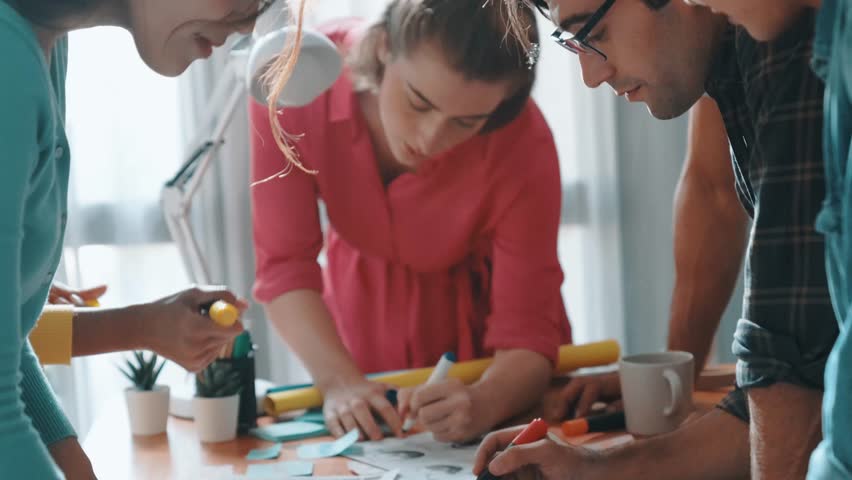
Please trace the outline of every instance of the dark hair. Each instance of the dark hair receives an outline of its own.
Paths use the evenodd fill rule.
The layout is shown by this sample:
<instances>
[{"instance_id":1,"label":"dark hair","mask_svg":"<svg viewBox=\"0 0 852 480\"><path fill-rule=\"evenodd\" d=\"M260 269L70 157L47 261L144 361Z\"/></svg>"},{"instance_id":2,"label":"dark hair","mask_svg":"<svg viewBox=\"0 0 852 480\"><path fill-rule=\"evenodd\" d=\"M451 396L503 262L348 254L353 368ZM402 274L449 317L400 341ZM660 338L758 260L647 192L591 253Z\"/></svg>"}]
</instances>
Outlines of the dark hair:
<instances>
[{"instance_id":1,"label":"dark hair","mask_svg":"<svg viewBox=\"0 0 852 480\"><path fill-rule=\"evenodd\" d=\"M529 3L536 9L544 15L549 17L549 9L548 0L528 0ZM670 3L670 0L641 0L650 10L658 10ZM517 0L505 0L509 6L517 5Z\"/></svg>"},{"instance_id":2,"label":"dark hair","mask_svg":"<svg viewBox=\"0 0 852 480\"><path fill-rule=\"evenodd\" d=\"M524 6L519 17L525 31L524 39L520 39L509 30L509 13L503 0L394 0L389 4L380 20L369 28L348 59L355 88L360 91L375 91L380 83L384 70L384 64L379 58L379 42L384 41L392 58L411 52L425 41L437 41L454 69L472 80L489 82L510 79L515 82L515 91L497 107L480 132L487 133L503 126L515 119L525 106L535 80L535 63L537 50L530 56L525 45L538 43L538 33L532 8Z\"/></svg>"},{"instance_id":3,"label":"dark hair","mask_svg":"<svg viewBox=\"0 0 852 480\"><path fill-rule=\"evenodd\" d=\"M91 11L99 0L0 0L5 1L21 15L32 23L39 26L49 28L55 28L60 27L60 22L65 18L85 12Z\"/></svg>"}]
</instances>

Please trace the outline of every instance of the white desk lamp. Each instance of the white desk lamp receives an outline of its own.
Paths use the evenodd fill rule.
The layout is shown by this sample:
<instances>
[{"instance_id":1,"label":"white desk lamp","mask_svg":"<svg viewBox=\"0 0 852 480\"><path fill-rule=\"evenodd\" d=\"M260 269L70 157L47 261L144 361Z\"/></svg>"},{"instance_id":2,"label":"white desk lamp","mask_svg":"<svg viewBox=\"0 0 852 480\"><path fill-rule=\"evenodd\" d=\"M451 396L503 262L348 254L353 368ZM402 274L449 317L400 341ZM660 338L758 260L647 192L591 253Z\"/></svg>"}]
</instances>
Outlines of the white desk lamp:
<instances>
[{"instance_id":1,"label":"white desk lamp","mask_svg":"<svg viewBox=\"0 0 852 480\"><path fill-rule=\"evenodd\" d=\"M267 89L261 78L271 63L280 53L297 29L290 24L286 1L277 1L258 19L253 33L238 40L230 50L224 74L214 89L203 117L202 132L191 155L161 190L161 203L168 229L184 261L189 279L197 284L210 284L211 280L207 262L202 254L189 220L192 201L219 148L224 142L225 132L242 98L248 93L257 101L267 104ZM302 106L311 102L333 84L341 72L342 60L334 44L321 33L304 27L300 54L288 84L277 100L278 107ZM194 394L194 381L186 381L179 385L171 385L170 413L178 417L192 418L191 400ZM257 399L262 400L265 392L272 384L262 380L256 380Z\"/></svg>"},{"instance_id":2,"label":"white desk lamp","mask_svg":"<svg viewBox=\"0 0 852 480\"><path fill-rule=\"evenodd\" d=\"M161 204L169 231L185 263L190 280L199 284L211 284L209 269L189 222L192 200L219 148L224 142L225 132L241 99L247 90L256 101L266 104L268 90L261 78L273 60L280 54L296 28L290 25L286 1L278 1L257 20L253 34L237 41L229 53L225 73L214 89L203 116L202 135L195 149L173 178L166 183L161 193ZM334 44L325 35L304 27L300 54L290 80L276 103L280 107L302 106L311 102L333 84L341 72L342 60ZM212 125L212 131L205 130Z\"/></svg>"}]
</instances>

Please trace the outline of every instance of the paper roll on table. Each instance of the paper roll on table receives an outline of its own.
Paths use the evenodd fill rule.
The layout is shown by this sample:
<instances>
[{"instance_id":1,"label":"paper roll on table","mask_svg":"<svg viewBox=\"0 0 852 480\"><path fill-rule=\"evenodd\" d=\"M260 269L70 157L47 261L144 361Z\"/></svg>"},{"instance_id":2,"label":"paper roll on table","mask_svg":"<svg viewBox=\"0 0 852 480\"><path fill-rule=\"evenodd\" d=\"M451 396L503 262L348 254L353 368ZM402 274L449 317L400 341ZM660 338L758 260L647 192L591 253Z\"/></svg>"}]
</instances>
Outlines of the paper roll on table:
<instances>
[{"instance_id":1,"label":"paper roll on table","mask_svg":"<svg viewBox=\"0 0 852 480\"><path fill-rule=\"evenodd\" d=\"M598 342L579 345L564 345L560 347L556 373L564 373L581 368L607 365L618 361L620 354L620 347L614 339ZM322 406L322 396L319 390L311 385L306 387L268 393L264 401L264 409L267 414L275 416L290 411ZM421 385L427 381L434 367L429 367L374 375L370 376L370 380L400 387L409 387ZM468 385L479 379L492 362L493 358L481 359L456 363L450 370L449 377L458 379Z\"/></svg>"}]
</instances>

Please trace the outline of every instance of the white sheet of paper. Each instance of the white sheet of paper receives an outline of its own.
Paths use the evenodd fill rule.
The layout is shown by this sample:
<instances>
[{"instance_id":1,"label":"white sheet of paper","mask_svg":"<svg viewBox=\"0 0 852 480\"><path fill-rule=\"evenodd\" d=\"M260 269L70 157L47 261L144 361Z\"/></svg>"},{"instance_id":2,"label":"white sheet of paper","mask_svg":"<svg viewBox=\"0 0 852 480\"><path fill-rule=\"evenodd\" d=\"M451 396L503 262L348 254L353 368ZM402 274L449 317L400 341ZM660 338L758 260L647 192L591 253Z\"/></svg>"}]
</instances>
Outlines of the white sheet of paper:
<instances>
[{"instance_id":1,"label":"white sheet of paper","mask_svg":"<svg viewBox=\"0 0 852 480\"><path fill-rule=\"evenodd\" d=\"M431 433L424 433L401 438L387 438L380 441L359 443L363 450L357 454L346 454L348 458L387 470L400 470L399 480L468 480L475 479L472 470L477 445L457 446L435 441Z\"/></svg>"}]
</instances>

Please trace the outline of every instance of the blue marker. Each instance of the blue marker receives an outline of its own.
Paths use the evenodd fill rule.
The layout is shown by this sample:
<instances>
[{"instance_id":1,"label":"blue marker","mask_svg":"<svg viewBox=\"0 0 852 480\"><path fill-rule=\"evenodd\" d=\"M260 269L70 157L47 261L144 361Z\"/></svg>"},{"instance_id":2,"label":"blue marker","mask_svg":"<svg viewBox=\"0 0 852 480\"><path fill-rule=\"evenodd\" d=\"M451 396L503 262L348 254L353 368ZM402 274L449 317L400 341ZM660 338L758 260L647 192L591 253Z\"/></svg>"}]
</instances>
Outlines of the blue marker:
<instances>
[{"instance_id":1,"label":"blue marker","mask_svg":"<svg viewBox=\"0 0 852 480\"><path fill-rule=\"evenodd\" d=\"M443 354L427 381L426 385L433 384L444 380L448 375L450 368L455 364L456 360L455 354L451 352ZM402 431L406 432L412 428L416 423L416 419L412 417L408 417L404 423Z\"/></svg>"}]
</instances>

